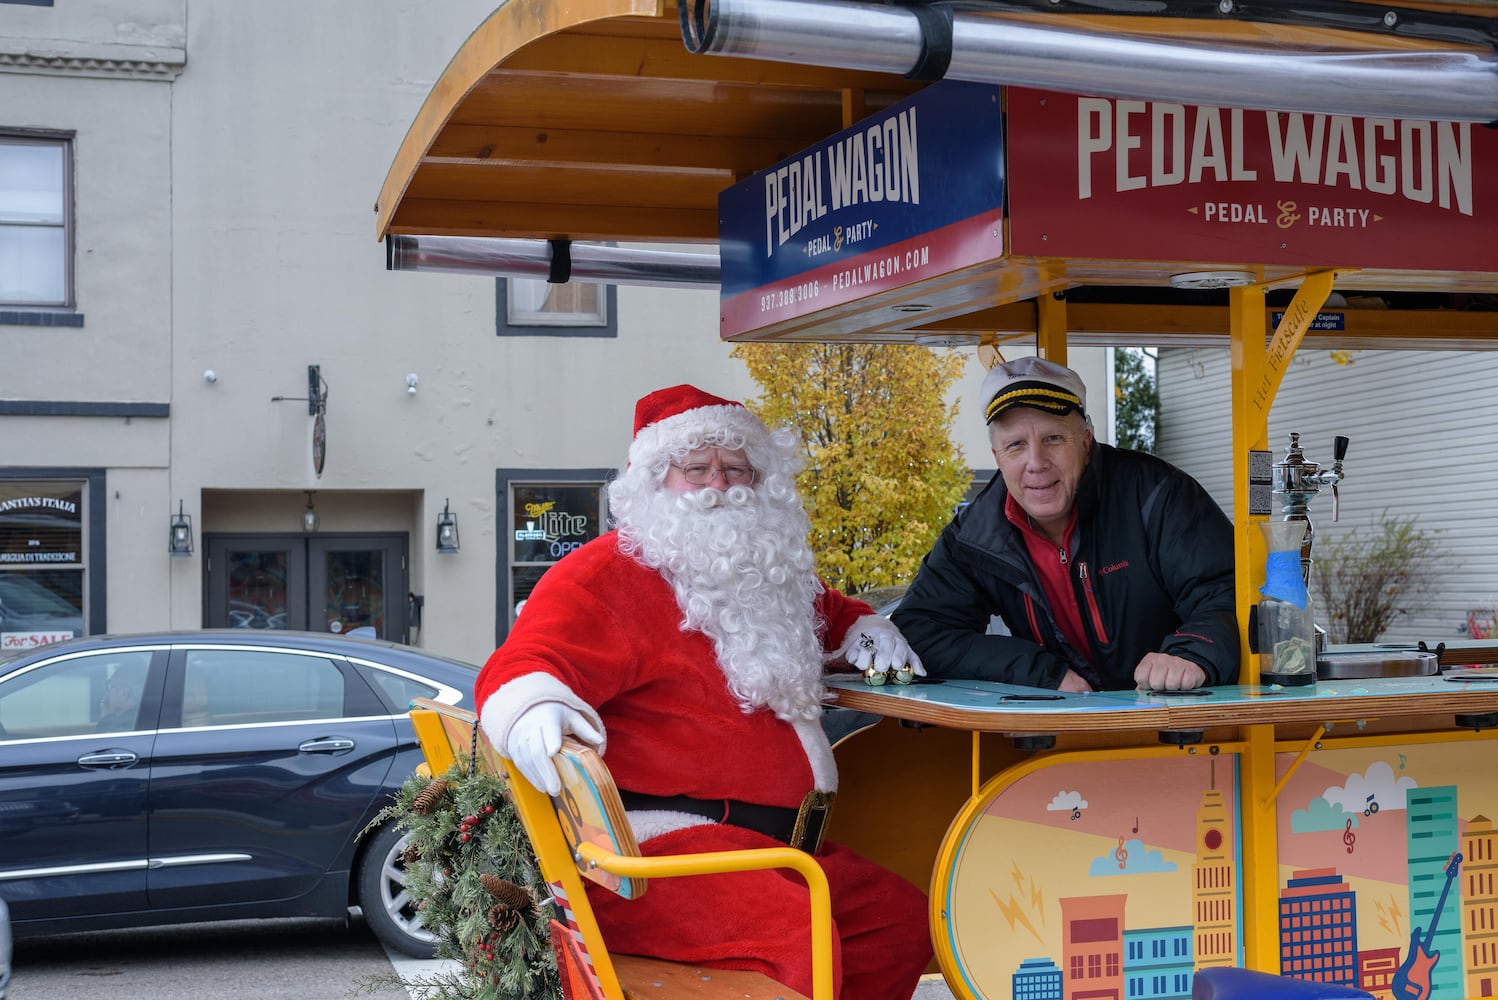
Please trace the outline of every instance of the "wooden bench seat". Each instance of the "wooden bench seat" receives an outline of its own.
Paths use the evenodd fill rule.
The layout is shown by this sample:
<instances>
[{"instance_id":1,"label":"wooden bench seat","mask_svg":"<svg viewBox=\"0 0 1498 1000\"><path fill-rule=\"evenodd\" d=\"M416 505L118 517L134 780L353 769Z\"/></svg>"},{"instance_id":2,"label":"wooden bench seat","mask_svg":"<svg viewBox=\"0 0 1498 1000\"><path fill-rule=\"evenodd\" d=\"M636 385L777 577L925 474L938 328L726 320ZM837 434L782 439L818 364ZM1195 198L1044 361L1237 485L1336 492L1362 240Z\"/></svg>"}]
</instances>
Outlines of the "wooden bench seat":
<instances>
[{"instance_id":1,"label":"wooden bench seat","mask_svg":"<svg viewBox=\"0 0 1498 1000\"><path fill-rule=\"evenodd\" d=\"M645 957L614 954L611 958L626 1000L699 1000L808 1000L803 995L759 973L704 968L697 966Z\"/></svg>"}]
</instances>

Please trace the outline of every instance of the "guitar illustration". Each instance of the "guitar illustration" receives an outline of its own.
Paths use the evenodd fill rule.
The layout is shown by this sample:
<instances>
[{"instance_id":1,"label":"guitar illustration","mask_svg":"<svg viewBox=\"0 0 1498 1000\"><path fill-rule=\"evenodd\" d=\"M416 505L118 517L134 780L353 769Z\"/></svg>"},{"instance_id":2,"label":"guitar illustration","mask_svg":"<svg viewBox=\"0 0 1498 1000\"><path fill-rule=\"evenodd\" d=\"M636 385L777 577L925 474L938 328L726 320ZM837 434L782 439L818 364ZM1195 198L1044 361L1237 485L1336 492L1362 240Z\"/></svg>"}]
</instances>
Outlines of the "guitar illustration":
<instances>
[{"instance_id":1,"label":"guitar illustration","mask_svg":"<svg viewBox=\"0 0 1498 1000\"><path fill-rule=\"evenodd\" d=\"M1439 952L1431 952L1430 948L1445 901L1463 858L1460 852L1454 852L1445 867L1446 881L1422 943L1421 939L1422 929L1417 927L1412 931L1409 951L1404 961L1393 977L1392 994L1398 1000L1427 1000L1431 994L1431 970L1439 959Z\"/></svg>"}]
</instances>

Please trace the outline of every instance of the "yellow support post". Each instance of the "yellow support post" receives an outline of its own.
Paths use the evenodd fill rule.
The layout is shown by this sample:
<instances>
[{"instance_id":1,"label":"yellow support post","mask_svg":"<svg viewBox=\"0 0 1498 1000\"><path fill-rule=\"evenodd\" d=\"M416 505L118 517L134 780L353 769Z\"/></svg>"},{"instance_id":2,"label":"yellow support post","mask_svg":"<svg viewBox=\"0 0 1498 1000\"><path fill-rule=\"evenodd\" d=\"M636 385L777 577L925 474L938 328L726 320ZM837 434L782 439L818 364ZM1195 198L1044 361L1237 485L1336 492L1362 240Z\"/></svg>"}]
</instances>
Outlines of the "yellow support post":
<instances>
[{"instance_id":1,"label":"yellow support post","mask_svg":"<svg viewBox=\"0 0 1498 1000\"><path fill-rule=\"evenodd\" d=\"M1252 451L1268 451L1267 426L1269 411L1290 360L1331 290L1335 271L1307 274L1266 349L1267 330L1264 285L1251 285L1229 289L1236 592L1240 624L1241 680L1248 684L1257 679L1257 660L1249 651L1247 624L1262 581L1265 546L1257 526L1265 516L1250 514L1249 459ZM1242 761L1246 800L1263 805L1242 815L1244 838L1243 898L1245 902L1244 945L1248 968L1278 974L1279 968L1277 917L1273 903L1278 897L1277 816L1274 792L1276 785L1273 726L1249 726L1246 750Z\"/></svg>"},{"instance_id":2,"label":"yellow support post","mask_svg":"<svg viewBox=\"0 0 1498 1000\"><path fill-rule=\"evenodd\" d=\"M1250 452L1267 450L1267 404L1260 409L1250 404L1262 385L1266 332L1264 288L1258 284L1229 289L1232 420L1233 501L1235 536L1235 565L1238 620L1243 628L1240 638L1240 673L1247 679L1253 667L1246 630L1250 609L1255 602L1264 549L1253 520L1250 516L1248 465Z\"/></svg>"},{"instance_id":3,"label":"yellow support post","mask_svg":"<svg viewBox=\"0 0 1498 1000\"><path fill-rule=\"evenodd\" d=\"M1037 354L1060 365L1067 365L1067 323L1065 299L1057 294L1043 292L1036 297L1037 309L1037 331L1036 336Z\"/></svg>"},{"instance_id":4,"label":"yellow support post","mask_svg":"<svg viewBox=\"0 0 1498 1000\"><path fill-rule=\"evenodd\" d=\"M1246 741L1240 757L1241 777L1246 794L1239 800L1254 803L1268 802L1261 808L1244 810L1242 816L1244 870L1241 891L1244 909L1243 920L1245 966L1256 971L1278 974L1280 970L1277 900L1278 896L1277 819L1272 793L1275 783L1275 741L1273 725L1246 726Z\"/></svg>"}]
</instances>

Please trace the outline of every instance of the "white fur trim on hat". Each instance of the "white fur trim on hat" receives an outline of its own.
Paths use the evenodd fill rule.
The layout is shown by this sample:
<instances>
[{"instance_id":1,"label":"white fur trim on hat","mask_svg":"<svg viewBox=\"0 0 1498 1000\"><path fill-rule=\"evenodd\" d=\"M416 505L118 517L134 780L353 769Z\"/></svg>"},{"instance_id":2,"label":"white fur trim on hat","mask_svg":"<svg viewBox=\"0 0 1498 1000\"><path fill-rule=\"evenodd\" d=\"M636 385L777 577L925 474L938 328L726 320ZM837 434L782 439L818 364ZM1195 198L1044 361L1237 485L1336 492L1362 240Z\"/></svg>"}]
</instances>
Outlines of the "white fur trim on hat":
<instances>
[{"instance_id":1,"label":"white fur trim on hat","mask_svg":"<svg viewBox=\"0 0 1498 1000\"><path fill-rule=\"evenodd\" d=\"M762 421L743 406L734 404L697 407L660 420L639 430L630 446L628 457L631 465L649 466L654 461L697 448L712 446L739 448L749 443L762 444L768 441L769 431Z\"/></svg>"}]
</instances>

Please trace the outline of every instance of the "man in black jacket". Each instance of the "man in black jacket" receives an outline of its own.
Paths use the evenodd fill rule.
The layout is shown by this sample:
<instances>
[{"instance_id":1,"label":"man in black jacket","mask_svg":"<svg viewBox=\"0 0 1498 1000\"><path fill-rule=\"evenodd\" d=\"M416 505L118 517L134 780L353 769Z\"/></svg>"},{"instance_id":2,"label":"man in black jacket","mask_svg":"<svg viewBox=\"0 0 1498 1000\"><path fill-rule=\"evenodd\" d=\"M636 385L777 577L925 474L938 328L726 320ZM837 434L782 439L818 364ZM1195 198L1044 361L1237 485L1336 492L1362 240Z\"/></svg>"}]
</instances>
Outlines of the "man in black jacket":
<instances>
[{"instance_id":1,"label":"man in black jacket","mask_svg":"<svg viewBox=\"0 0 1498 1000\"><path fill-rule=\"evenodd\" d=\"M932 677L976 678L1076 692L1133 688L1175 690L1236 682L1239 664L1232 523L1192 477L1153 456L1096 443L1085 408L1085 386L1073 370L1041 358L1028 357L994 366L980 391L999 476L943 531L892 617ZM991 615L1002 617L1012 635L986 635Z\"/></svg>"}]
</instances>

